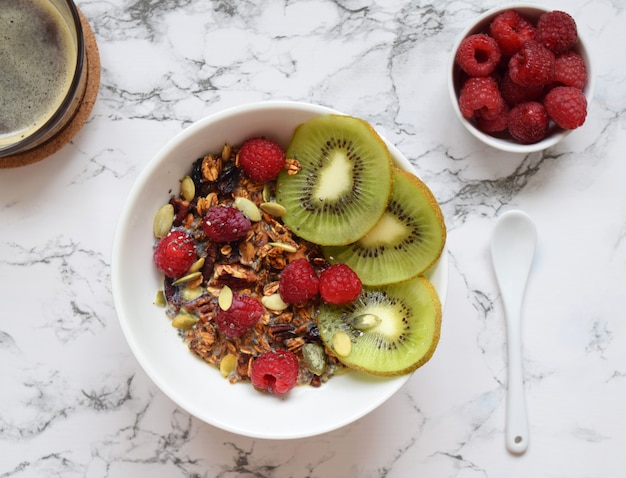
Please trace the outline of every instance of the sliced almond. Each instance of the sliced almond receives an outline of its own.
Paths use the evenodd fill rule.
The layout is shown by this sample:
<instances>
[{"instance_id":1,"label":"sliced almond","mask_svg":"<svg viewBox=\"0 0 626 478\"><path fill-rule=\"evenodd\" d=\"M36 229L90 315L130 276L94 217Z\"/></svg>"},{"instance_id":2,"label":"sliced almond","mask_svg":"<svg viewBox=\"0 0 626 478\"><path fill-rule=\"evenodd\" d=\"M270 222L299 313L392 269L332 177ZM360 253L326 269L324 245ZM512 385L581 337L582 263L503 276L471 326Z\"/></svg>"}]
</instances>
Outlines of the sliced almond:
<instances>
[{"instance_id":1,"label":"sliced almond","mask_svg":"<svg viewBox=\"0 0 626 478\"><path fill-rule=\"evenodd\" d=\"M233 293L231 288L225 285L220 292L218 299L218 304L222 310L227 311L231 307L233 300Z\"/></svg>"},{"instance_id":2,"label":"sliced almond","mask_svg":"<svg viewBox=\"0 0 626 478\"><path fill-rule=\"evenodd\" d=\"M259 209L255 203L248 199L243 197L236 197L234 201L235 207L238 209L247 217L252 221L256 222L260 221L262 217Z\"/></svg>"}]
</instances>

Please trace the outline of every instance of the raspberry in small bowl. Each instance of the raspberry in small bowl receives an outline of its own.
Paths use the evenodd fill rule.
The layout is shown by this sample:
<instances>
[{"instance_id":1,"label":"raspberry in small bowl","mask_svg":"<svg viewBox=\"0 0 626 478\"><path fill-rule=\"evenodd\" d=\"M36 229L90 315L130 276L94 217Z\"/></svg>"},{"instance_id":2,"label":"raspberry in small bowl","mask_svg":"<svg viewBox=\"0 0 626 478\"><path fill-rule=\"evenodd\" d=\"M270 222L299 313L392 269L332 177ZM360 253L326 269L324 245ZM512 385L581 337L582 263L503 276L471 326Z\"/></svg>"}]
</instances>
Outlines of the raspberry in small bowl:
<instances>
[{"instance_id":1,"label":"raspberry in small bowl","mask_svg":"<svg viewBox=\"0 0 626 478\"><path fill-rule=\"evenodd\" d=\"M490 146L503 151L518 153L527 153L544 150L555 145L570 133L584 124L593 92L593 74L588 52L581 37L577 22L569 13L528 4L511 4L486 11L464 30L453 47L448 66L448 88L453 108L460 121L472 135Z\"/></svg>"}]
</instances>

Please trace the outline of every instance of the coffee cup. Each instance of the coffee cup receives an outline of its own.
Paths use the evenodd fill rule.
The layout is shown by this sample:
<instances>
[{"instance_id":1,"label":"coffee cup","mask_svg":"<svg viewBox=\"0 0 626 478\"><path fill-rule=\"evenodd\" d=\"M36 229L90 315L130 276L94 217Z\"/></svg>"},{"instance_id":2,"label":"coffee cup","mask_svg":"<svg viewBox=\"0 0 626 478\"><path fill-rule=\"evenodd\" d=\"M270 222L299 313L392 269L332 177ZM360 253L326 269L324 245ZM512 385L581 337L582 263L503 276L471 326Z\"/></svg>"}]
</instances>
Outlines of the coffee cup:
<instances>
[{"instance_id":1,"label":"coffee cup","mask_svg":"<svg viewBox=\"0 0 626 478\"><path fill-rule=\"evenodd\" d=\"M70 0L2 0L0 11L0 158L30 151L45 144L61 132L74 116L84 96L87 81L86 54L80 17L76 5Z\"/></svg>"}]
</instances>

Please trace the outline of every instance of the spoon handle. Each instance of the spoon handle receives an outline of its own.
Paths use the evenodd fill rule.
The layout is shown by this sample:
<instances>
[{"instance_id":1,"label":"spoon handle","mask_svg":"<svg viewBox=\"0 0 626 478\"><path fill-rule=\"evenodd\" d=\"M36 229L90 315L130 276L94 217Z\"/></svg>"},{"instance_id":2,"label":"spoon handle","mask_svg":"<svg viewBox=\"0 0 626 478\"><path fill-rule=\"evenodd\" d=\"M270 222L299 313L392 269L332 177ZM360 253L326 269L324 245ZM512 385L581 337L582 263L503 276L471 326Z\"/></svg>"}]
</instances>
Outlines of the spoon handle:
<instances>
[{"instance_id":1,"label":"spoon handle","mask_svg":"<svg viewBox=\"0 0 626 478\"><path fill-rule=\"evenodd\" d=\"M508 348L508 383L505 439L507 448L511 453L521 454L527 449L529 438L528 423L525 400L525 395L523 379L521 342L521 332L520 307L509 307L505 301L505 312L508 318L507 322Z\"/></svg>"}]
</instances>

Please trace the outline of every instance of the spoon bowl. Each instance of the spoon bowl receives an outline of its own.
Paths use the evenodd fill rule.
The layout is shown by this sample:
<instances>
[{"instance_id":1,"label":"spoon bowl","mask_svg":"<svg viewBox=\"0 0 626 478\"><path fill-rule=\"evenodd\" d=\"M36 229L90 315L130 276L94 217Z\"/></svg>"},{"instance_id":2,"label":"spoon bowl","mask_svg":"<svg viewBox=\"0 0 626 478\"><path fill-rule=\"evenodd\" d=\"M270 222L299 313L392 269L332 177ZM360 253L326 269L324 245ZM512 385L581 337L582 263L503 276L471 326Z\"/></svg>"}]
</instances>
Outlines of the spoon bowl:
<instances>
[{"instance_id":1,"label":"spoon bowl","mask_svg":"<svg viewBox=\"0 0 626 478\"><path fill-rule=\"evenodd\" d=\"M527 448L529 439L528 424L524 393L521 346L521 311L526 285L534 256L537 238L536 227L528 215L517 209L505 213L500 217L493 232L491 243L491 256L503 303L507 322L508 368L507 411L505 438L507 449L514 453L523 453Z\"/></svg>"}]
</instances>

